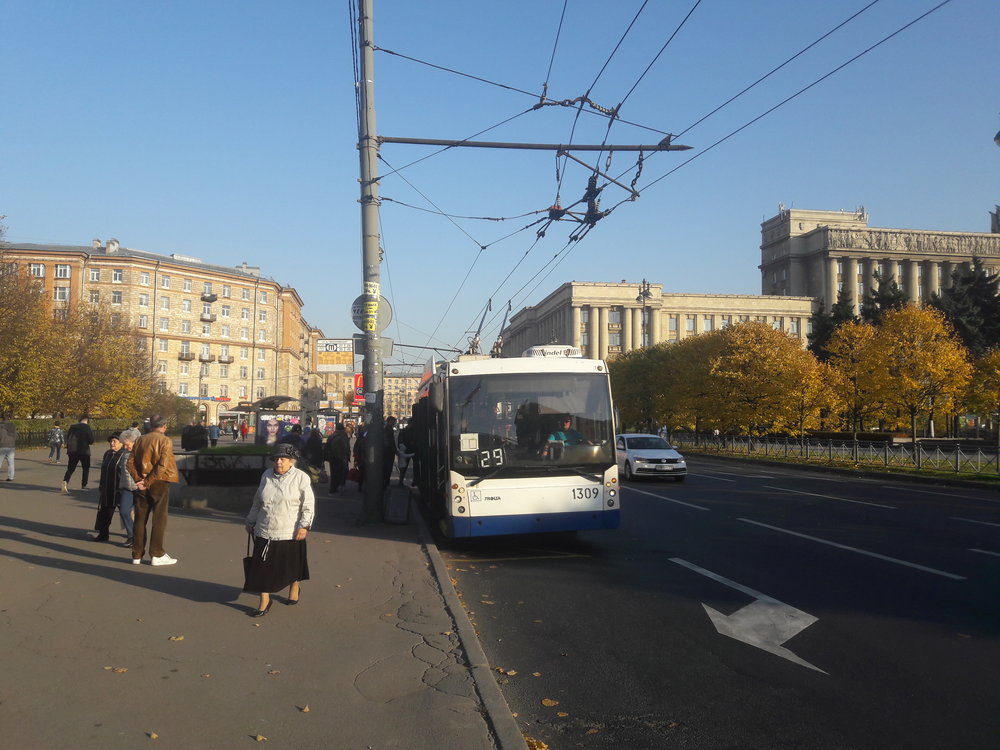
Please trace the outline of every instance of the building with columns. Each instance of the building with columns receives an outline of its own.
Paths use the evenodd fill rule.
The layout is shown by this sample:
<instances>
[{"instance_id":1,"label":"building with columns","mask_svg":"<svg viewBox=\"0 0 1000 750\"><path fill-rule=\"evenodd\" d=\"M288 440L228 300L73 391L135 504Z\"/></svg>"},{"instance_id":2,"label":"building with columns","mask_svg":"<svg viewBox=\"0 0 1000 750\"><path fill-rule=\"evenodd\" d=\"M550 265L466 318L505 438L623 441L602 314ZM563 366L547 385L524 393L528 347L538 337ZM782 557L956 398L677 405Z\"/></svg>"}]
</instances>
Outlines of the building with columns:
<instances>
[{"instance_id":1,"label":"building with columns","mask_svg":"<svg viewBox=\"0 0 1000 750\"><path fill-rule=\"evenodd\" d=\"M809 321L815 304L811 297L740 295L715 295L664 293L662 284L648 284L648 295L643 295L644 284L624 281L618 282L566 282L536 305L523 308L512 316L503 334L504 341L503 356L516 357L530 346L557 343L579 347L587 357L609 359L646 345L679 340L694 335L719 329L738 322L759 321L790 333L806 345Z\"/></svg>"},{"instance_id":2,"label":"building with columns","mask_svg":"<svg viewBox=\"0 0 1000 750\"><path fill-rule=\"evenodd\" d=\"M261 274L261 269L244 264L234 267L218 266L181 254L162 255L126 248L114 239L83 246L0 243L0 261L22 265L43 287L57 318L79 303L91 305L133 327L144 340L153 369L163 389L195 401L201 414L213 422L225 417L232 407L268 396L285 395L299 399L304 412L315 410L326 393L340 388L333 375L316 371L316 343L324 334L308 324L302 314L304 303L296 291Z\"/></svg>"},{"instance_id":3,"label":"building with columns","mask_svg":"<svg viewBox=\"0 0 1000 750\"><path fill-rule=\"evenodd\" d=\"M867 212L862 207L852 212L791 209L779 207L779 213L761 224L761 274L763 295L814 296L826 311L836 302L840 289L845 288L857 311L866 293L875 289L875 273L885 280L892 278L911 301L924 302L933 294L950 285L952 270L970 267L973 257L981 258L988 270L995 273L1000 267L1000 234L996 233L998 215L992 214L993 233L946 232L868 227Z\"/></svg>"}]
</instances>

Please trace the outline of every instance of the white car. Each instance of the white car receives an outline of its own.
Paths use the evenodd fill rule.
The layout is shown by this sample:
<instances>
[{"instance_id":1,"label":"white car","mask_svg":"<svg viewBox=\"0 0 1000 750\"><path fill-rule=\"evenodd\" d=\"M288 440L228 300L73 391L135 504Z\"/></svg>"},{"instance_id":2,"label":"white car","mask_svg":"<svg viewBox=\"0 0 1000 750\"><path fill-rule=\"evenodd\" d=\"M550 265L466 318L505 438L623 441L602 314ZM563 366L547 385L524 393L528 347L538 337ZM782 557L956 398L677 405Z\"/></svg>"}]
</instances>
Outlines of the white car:
<instances>
[{"instance_id":1,"label":"white car","mask_svg":"<svg viewBox=\"0 0 1000 750\"><path fill-rule=\"evenodd\" d=\"M683 456L661 437L652 434L629 433L617 435L616 440L617 463L623 481L630 481L639 477L650 477L671 478L679 482L685 479L687 472L687 466Z\"/></svg>"}]
</instances>

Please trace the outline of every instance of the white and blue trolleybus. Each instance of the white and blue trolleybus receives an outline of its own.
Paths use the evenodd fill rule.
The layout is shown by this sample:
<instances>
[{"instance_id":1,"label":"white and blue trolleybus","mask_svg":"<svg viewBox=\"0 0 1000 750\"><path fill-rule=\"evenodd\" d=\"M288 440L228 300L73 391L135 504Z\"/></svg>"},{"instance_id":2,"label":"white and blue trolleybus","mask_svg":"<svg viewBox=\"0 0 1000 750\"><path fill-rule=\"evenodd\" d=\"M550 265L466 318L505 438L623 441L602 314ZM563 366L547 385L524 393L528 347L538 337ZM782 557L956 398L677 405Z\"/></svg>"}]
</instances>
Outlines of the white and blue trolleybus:
<instances>
[{"instance_id":1,"label":"white and blue trolleybus","mask_svg":"<svg viewBox=\"0 0 1000 750\"><path fill-rule=\"evenodd\" d=\"M422 499L446 536L463 537L618 528L620 499L614 444L614 414L607 366L603 361L582 358L578 349L564 346L533 347L517 358L492 358L479 355L462 355L451 361L429 362L412 414L418 436L416 481Z\"/></svg>"}]
</instances>

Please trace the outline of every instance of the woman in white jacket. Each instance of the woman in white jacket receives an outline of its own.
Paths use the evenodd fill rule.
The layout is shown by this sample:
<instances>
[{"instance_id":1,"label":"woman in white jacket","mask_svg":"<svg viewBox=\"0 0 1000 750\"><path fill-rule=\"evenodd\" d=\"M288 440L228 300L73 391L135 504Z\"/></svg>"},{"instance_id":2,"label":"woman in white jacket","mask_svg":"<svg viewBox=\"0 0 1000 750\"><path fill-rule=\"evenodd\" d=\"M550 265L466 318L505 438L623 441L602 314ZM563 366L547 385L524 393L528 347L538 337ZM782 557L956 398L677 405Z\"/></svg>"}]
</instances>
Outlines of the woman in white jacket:
<instances>
[{"instance_id":1,"label":"woman in white jacket","mask_svg":"<svg viewBox=\"0 0 1000 750\"><path fill-rule=\"evenodd\" d=\"M246 530L254 536L252 560L245 576L244 591L260 594L259 608L250 615L259 618L268 612L272 603L269 595L289 586L287 605L297 604L299 599L299 582L309 579L306 544L306 537L314 518L315 502L311 479L307 473L296 468L297 452L291 444L277 444L270 455L275 465L264 472L246 520Z\"/></svg>"}]
</instances>

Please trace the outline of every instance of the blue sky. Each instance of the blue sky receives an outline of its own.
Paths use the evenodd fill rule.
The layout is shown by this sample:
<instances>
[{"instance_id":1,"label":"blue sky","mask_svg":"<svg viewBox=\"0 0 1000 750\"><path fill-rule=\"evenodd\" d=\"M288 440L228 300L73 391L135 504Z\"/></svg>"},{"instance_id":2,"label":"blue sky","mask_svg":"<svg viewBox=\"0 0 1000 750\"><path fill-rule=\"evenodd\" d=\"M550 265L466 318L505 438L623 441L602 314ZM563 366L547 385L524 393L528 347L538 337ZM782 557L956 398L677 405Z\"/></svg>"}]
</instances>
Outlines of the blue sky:
<instances>
[{"instance_id":1,"label":"blue sky","mask_svg":"<svg viewBox=\"0 0 1000 750\"><path fill-rule=\"evenodd\" d=\"M535 303L565 281L649 280L677 293L759 293L759 225L783 204L808 209L867 209L872 226L988 232L989 212L1000 199L1000 151L992 140L1000 125L1000 15L990 0L954 0L709 151L715 143L934 7L939 0L882 0L706 121L703 116L866 6L870 0L701 0L667 47L663 47L696 1L650 0L629 30L641 0L570 0L560 28L563 0L479 2L375 0L375 35L376 53L374 78L378 132L385 136L527 142L649 144L672 132L692 151L646 155L634 202L612 184L602 194L601 208L618 207L579 242L570 241L579 224L555 222L540 241L530 224L559 197L564 206L581 197L590 172L551 153L434 148L386 143L382 149L383 290L396 315L385 335L409 345L464 346L491 297L494 305L483 331L487 348L496 335L509 299L516 309ZM361 251L354 65L348 2L2 0L0 203L9 241L84 245L113 237L133 249L190 255L223 265L251 264L300 292L306 319L332 337L351 335L350 303L361 291ZM588 96L606 108L621 103L621 122L555 105L531 112L545 82L552 101ZM631 182L636 157L619 152L607 172ZM492 82L477 81L406 59L403 55ZM427 358L417 350L402 350L410 363Z\"/></svg>"}]
</instances>

